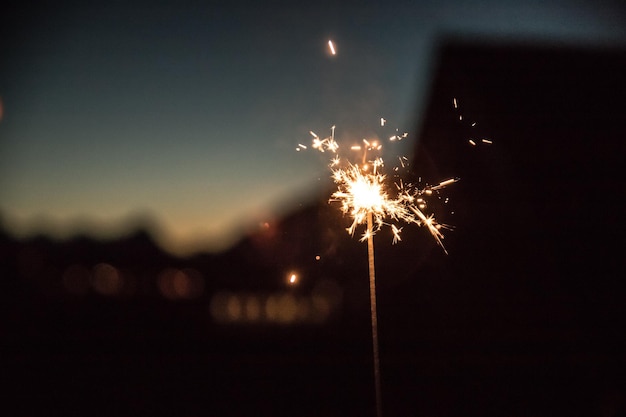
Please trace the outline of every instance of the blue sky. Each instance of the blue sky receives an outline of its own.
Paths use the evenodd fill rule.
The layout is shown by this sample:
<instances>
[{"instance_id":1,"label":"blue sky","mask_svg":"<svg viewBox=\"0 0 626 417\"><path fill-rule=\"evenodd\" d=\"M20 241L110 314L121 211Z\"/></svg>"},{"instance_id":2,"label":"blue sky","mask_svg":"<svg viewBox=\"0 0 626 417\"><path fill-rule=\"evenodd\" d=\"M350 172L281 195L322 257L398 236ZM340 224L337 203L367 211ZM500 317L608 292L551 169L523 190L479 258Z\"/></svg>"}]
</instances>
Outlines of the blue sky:
<instances>
[{"instance_id":1,"label":"blue sky","mask_svg":"<svg viewBox=\"0 0 626 417\"><path fill-rule=\"evenodd\" d=\"M81 231L105 238L124 232L133 219L148 217L158 225L160 244L175 253L224 249L246 232L315 198L320 183L328 176L324 161L313 154L294 152L298 143L309 141L309 129L323 134L334 124L339 138L347 141L369 135L381 116L400 129L414 129L419 123L427 95L437 40L444 36L472 36L498 41L548 42L557 44L602 46L626 44L625 10L610 2L504 1L467 2L446 0L384 3L353 2L343 6L245 3L110 3L106 5L59 5L53 9L24 8L5 15L2 23L7 35L1 45L6 59L0 69L0 212L4 227L19 237L42 233L65 238ZM331 57L326 42L333 39L339 53ZM416 145L414 131L406 147Z\"/></svg>"}]
</instances>

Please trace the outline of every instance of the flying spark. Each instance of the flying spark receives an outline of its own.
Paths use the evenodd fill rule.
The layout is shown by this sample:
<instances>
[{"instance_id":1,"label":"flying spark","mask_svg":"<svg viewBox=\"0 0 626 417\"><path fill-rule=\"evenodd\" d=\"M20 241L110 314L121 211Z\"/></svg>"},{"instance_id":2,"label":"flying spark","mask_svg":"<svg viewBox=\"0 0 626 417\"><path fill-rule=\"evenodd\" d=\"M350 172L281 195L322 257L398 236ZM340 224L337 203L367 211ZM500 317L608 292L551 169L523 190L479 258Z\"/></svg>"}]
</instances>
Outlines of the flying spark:
<instances>
[{"instance_id":1,"label":"flying spark","mask_svg":"<svg viewBox=\"0 0 626 417\"><path fill-rule=\"evenodd\" d=\"M330 51L332 55L336 55L336 53L334 45L331 39L330 41L329 39L328 43Z\"/></svg>"},{"instance_id":2,"label":"flying spark","mask_svg":"<svg viewBox=\"0 0 626 417\"><path fill-rule=\"evenodd\" d=\"M453 105L454 109L458 112L458 118L459 122L465 124L463 114L460 113L460 107L459 102L456 97L453 100ZM485 144L490 145L494 143L491 140L486 138L481 140L478 142L470 138L468 141L469 144L474 147L480 144ZM466 124L470 127L467 128L475 132L471 135L476 135L475 129L477 125L477 121L471 121L473 122Z\"/></svg>"}]
</instances>

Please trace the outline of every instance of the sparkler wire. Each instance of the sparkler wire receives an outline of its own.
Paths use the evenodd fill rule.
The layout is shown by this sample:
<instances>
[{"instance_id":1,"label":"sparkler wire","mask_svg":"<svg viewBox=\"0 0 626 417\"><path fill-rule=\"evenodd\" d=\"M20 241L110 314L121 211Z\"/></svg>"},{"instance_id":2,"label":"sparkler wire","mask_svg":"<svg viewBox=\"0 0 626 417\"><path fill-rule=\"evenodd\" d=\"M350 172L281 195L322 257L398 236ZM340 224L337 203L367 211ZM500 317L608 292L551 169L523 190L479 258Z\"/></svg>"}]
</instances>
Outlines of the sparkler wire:
<instances>
[{"instance_id":1,"label":"sparkler wire","mask_svg":"<svg viewBox=\"0 0 626 417\"><path fill-rule=\"evenodd\" d=\"M382 402L381 381L379 355L378 332L376 300L375 272L374 257L374 246L372 228L373 230L373 216L370 211L367 216L367 225L368 231L367 235L368 251L369 278L370 290L371 323L372 329L373 359L375 384L376 405L377 417L382 417Z\"/></svg>"}]
</instances>

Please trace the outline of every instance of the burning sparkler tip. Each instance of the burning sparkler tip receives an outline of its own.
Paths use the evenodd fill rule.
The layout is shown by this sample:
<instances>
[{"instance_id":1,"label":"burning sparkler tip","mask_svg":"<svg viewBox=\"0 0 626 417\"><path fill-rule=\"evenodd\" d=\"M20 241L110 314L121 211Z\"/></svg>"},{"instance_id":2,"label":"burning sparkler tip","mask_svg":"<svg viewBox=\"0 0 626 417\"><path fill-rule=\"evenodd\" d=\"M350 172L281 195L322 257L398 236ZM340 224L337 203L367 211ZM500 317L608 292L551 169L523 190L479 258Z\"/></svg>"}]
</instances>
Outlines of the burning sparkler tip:
<instances>
[{"instance_id":1,"label":"burning sparkler tip","mask_svg":"<svg viewBox=\"0 0 626 417\"><path fill-rule=\"evenodd\" d=\"M351 146L349 150L363 152L363 159L357 163L347 162L338 155L339 145L334 140L335 125L331 129L331 136L323 139L311 130L312 147L321 152L328 150L335 153L330 161L331 177L337 185L337 189L331 196L328 203L339 202L341 211L352 218L352 223L346 230L351 236L355 236L356 228L367 223L367 228L358 240L369 241L384 226L390 227L394 244L400 242L402 228L396 224L402 222L426 227L441 247L443 236L441 228L446 229L445 225L438 224L433 214L425 214L428 199L433 197L443 201L440 190L458 181L460 178L449 178L433 186L427 185L423 188L419 188L410 183L406 183L396 174L391 174L395 187L388 187L386 175L381 171L385 165L382 157L367 158L367 152L382 150L382 144L377 140L362 139L362 143ZM403 156L398 158L399 165L391 169L396 173L399 167L406 168L409 164L408 159ZM307 149L305 145L299 144L297 150ZM395 135L396 140L409 134ZM386 119L380 118L382 125L386 124Z\"/></svg>"}]
</instances>

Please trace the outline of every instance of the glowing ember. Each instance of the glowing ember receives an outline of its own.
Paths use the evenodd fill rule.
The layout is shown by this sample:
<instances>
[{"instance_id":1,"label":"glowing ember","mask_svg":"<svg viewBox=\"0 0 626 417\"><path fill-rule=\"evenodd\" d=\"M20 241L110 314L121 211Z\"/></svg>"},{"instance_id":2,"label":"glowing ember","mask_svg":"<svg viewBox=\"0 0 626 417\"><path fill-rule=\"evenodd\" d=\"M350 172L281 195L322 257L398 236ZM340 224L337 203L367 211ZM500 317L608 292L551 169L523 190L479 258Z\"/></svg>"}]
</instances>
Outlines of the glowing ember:
<instances>
[{"instance_id":1,"label":"glowing ember","mask_svg":"<svg viewBox=\"0 0 626 417\"><path fill-rule=\"evenodd\" d=\"M329 39L328 43L330 51L332 55L336 55L336 53L334 45L331 39L330 41Z\"/></svg>"},{"instance_id":2,"label":"glowing ember","mask_svg":"<svg viewBox=\"0 0 626 417\"><path fill-rule=\"evenodd\" d=\"M468 138L468 143L473 146L477 146L479 143L489 145L493 144L492 140L491 140L487 138L482 139L478 142L471 138L469 140ZM458 112L460 112L460 108L458 99L457 98L453 98L453 105L454 109ZM476 126L477 126L477 122L473 121L475 122L468 123L469 128L473 131ZM463 114L458 113L458 120L463 123L464 119Z\"/></svg>"}]
</instances>

